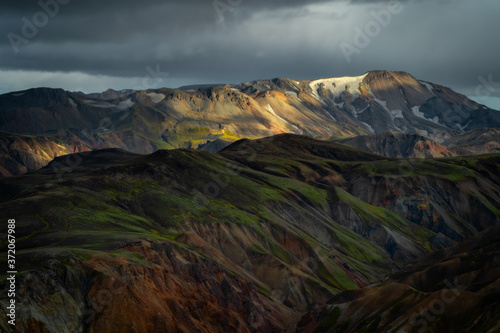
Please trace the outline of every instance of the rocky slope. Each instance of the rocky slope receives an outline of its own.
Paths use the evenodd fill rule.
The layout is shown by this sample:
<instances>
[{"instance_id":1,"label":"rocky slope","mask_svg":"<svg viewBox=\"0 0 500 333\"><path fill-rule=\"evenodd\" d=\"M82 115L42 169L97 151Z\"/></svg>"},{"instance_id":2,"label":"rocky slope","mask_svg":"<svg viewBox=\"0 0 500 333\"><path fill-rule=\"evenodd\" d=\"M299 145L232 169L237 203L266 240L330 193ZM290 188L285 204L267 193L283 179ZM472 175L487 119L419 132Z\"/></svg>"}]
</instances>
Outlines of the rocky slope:
<instances>
[{"instance_id":1,"label":"rocky slope","mask_svg":"<svg viewBox=\"0 0 500 333\"><path fill-rule=\"evenodd\" d=\"M447 140L442 144L449 148L451 152L457 155L468 155L477 154L496 153L500 152L500 130L496 129L483 129L464 133L463 133Z\"/></svg>"},{"instance_id":2,"label":"rocky slope","mask_svg":"<svg viewBox=\"0 0 500 333\"><path fill-rule=\"evenodd\" d=\"M350 124L360 128L364 128L367 132L378 133L385 131L395 131L407 134L418 133L439 143L461 132L490 127L497 128L500 124L500 114L442 86L418 80L405 72L372 71L358 77L329 78L310 81L295 81L287 79L279 79L251 82L236 86L240 90L253 97L260 98L262 104L273 101L267 101L269 94L262 94L263 91L280 91L300 101L302 105L313 104L325 115L324 119L330 122L330 118L341 124ZM288 112L283 112L280 116L286 116ZM275 109L273 103L268 103ZM484 120L489 120L489 126Z\"/></svg>"},{"instance_id":3,"label":"rocky slope","mask_svg":"<svg viewBox=\"0 0 500 333\"><path fill-rule=\"evenodd\" d=\"M59 89L40 88L0 95L0 130L19 136L20 141L28 135L41 142L51 141L64 147L56 155L72 151L106 148L119 148L146 155L160 149L185 148L203 148L213 152L241 138L254 139L282 133L295 133L317 138L348 137L391 131L424 138L416 153L401 151L402 156L439 156L441 149L439 145L466 131L500 127L500 113L478 104L448 88L415 79L406 72L372 71L361 76L312 80L275 79L250 82L237 85L211 86L185 90L159 89L140 91L109 91L99 94L72 93ZM20 159L15 160L20 166L10 167L3 163L4 175L21 173L47 161L39 156L32 157L40 163L25 163ZM14 146L8 151L4 148L0 153L1 159L9 163L9 154L25 155L26 150L16 151ZM446 156L453 147L446 146L441 155ZM43 155L33 148L29 154ZM410 144L413 139L403 139L406 146ZM398 152L385 151L390 157Z\"/></svg>"},{"instance_id":4,"label":"rocky slope","mask_svg":"<svg viewBox=\"0 0 500 333\"><path fill-rule=\"evenodd\" d=\"M475 157L414 160L386 158L334 143L286 134L258 140L239 140L218 154L184 149L158 152L142 156L122 150L108 149L59 157L46 167L27 175L0 180L0 211L3 219L16 218L19 305L16 331L21 332L150 332L179 331L222 332L234 331L249 332L294 332L296 328L315 329L314 322L323 324L323 318L311 314L310 325L304 319L314 308L319 315L342 292L367 287L402 269L422 256L462 242L498 224L500 215L500 156L496 154ZM1 331L12 332L5 319L6 295L1 295ZM490 318L499 312L493 307ZM479 274L487 274L476 265ZM7 283L3 275L2 288Z\"/></svg>"},{"instance_id":5,"label":"rocky slope","mask_svg":"<svg viewBox=\"0 0 500 333\"><path fill-rule=\"evenodd\" d=\"M418 134L404 134L399 132L389 131L375 134L365 135L349 138L332 138L331 141L337 142L354 147L363 151L376 153L388 157L405 157L420 158L435 157L468 156L492 153L496 153L500 151L500 130L494 129L483 129L461 133L447 140L441 144Z\"/></svg>"},{"instance_id":6,"label":"rocky slope","mask_svg":"<svg viewBox=\"0 0 500 333\"><path fill-rule=\"evenodd\" d=\"M495 226L460 244L421 259L417 263L373 286L353 291L343 292L328 301L328 305L321 309L312 310L304 316L299 324L298 332L466 332L497 332L500 328L500 305L498 298L500 291L499 277L500 273L500 227Z\"/></svg>"},{"instance_id":7,"label":"rocky slope","mask_svg":"<svg viewBox=\"0 0 500 333\"><path fill-rule=\"evenodd\" d=\"M376 153L388 157L409 157L416 158L439 157L449 157L455 155L442 145L434 141L417 134L405 134L398 132L389 131L376 134L359 136L354 138L338 139L336 141L343 144L351 146L364 151Z\"/></svg>"},{"instance_id":8,"label":"rocky slope","mask_svg":"<svg viewBox=\"0 0 500 333\"><path fill-rule=\"evenodd\" d=\"M55 136L40 136L14 135L4 132L0 132L0 176L6 177L23 174L27 172L39 169L45 166L57 156L86 151L90 151L91 147L78 138L74 136L68 140L68 136L61 137Z\"/></svg>"}]
</instances>

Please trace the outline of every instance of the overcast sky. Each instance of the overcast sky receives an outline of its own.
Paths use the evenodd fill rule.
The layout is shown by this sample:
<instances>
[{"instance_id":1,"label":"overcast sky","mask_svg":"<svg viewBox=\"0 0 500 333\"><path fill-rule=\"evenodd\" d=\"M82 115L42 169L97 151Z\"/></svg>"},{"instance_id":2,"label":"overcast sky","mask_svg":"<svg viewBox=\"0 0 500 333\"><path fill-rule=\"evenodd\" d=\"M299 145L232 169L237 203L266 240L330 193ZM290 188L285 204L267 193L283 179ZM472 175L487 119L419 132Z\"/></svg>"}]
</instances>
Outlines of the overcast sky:
<instances>
[{"instance_id":1,"label":"overcast sky","mask_svg":"<svg viewBox=\"0 0 500 333\"><path fill-rule=\"evenodd\" d=\"M238 83L252 80L279 77L306 79L362 74L370 70L381 69L406 71L419 79L446 85L491 107L500 109L500 0L436 0L390 1L336 0L327 1L297 0L188 0L181 1L161 0L84 0L2 0L0 7L0 93L42 86L57 87L72 91L96 92L108 89L172 87L202 83Z\"/></svg>"}]
</instances>

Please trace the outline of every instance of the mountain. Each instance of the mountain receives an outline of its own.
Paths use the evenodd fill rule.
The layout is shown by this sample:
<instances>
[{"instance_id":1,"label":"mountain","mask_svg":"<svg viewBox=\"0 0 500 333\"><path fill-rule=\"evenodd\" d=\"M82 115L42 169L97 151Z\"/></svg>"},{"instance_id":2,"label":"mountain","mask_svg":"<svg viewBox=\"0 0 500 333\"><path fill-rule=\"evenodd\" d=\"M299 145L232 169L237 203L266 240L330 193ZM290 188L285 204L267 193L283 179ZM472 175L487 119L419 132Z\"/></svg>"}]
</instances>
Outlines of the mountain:
<instances>
[{"instance_id":1,"label":"mountain","mask_svg":"<svg viewBox=\"0 0 500 333\"><path fill-rule=\"evenodd\" d=\"M434 279L460 276L460 283L470 282L467 295L474 295L474 301L466 304L478 320L464 328L490 330L498 325L499 307L486 305L495 297L499 270L494 269L497 233L492 233L500 223L500 155L419 159L399 159L380 156L335 143L289 133L256 140L239 140L217 153L188 149L160 150L148 155L141 155L118 149L104 149L58 157L46 167L26 175L0 179L0 211L3 219L16 218L17 300L18 304L16 332L160 332L168 331L205 332L295 332L324 331L324 327L341 330L334 319L324 320L331 309L341 327L352 330L362 326L353 313L358 310L367 315L364 327L379 327L392 318L399 318L398 325L407 325L410 320L405 311L431 302L442 287ZM437 328L462 323L463 312L451 310L439 319ZM6 332L13 332L6 319L7 293L0 295L0 328ZM381 306L361 305L357 299L379 301L385 302ZM7 288L7 275L0 273L1 288ZM3 242L1 259L6 260L7 243ZM460 309L461 301L452 308ZM391 308L391 314L381 312Z\"/></svg>"},{"instance_id":2,"label":"mountain","mask_svg":"<svg viewBox=\"0 0 500 333\"><path fill-rule=\"evenodd\" d=\"M446 147L434 141L417 134L405 134L398 132L388 131L375 134L359 136L352 138L336 139L337 142L354 147L361 150L369 152L373 152L386 157L409 157L416 158L439 157L446 157L455 156ZM471 150L469 155L473 155Z\"/></svg>"},{"instance_id":3,"label":"mountain","mask_svg":"<svg viewBox=\"0 0 500 333\"><path fill-rule=\"evenodd\" d=\"M311 103L326 112L325 119L332 118L338 123L351 124L363 128L368 132L377 133L392 130L407 134L418 133L436 141L441 142L450 137L462 132L482 128L492 127L497 128L500 124L500 114L457 93L448 88L439 85L417 80L409 74L403 72L373 71L357 77L332 78L309 81L296 81L285 79L278 79L252 82L243 84L235 87L253 97L265 97L273 94L261 94L266 91L280 91L298 99L303 104ZM272 108L280 109L274 102L269 103ZM288 113L277 113L283 117ZM304 100L298 95L303 93ZM268 101L262 100L261 105Z\"/></svg>"},{"instance_id":4,"label":"mountain","mask_svg":"<svg viewBox=\"0 0 500 333\"><path fill-rule=\"evenodd\" d=\"M211 88L217 86L225 86L225 84L196 84L198 85L194 85L182 86L177 89L180 90L187 91L191 90L195 90L194 91L205 88Z\"/></svg>"},{"instance_id":5,"label":"mountain","mask_svg":"<svg viewBox=\"0 0 500 333\"><path fill-rule=\"evenodd\" d=\"M441 144L418 134L405 134L398 132L390 131L367 135L363 135L351 138L331 138L332 141L348 145L367 152L371 152L388 157L408 157L417 158L438 157L465 156L476 155L500 152L500 129L484 129L472 131L459 134L445 141Z\"/></svg>"},{"instance_id":6,"label":"mountain","mask_svg":"<svg viewBox=\"0 0 500 333\"><path fill-rule=\"evenodd\" d=\"M6 141L0 153L0 160L5 161L3 175L18 174L35 169L52 157L70 152L110 148L119 148L142 154L149 154L160 149L187 148L204 148L210 151L217 151L232 142L245 138L255 139L283 133L300 134L316 138L348 138L391 131L404 134L403 148L387 148L385 153L397 154L402 149L401 156L435 156L460 153L447 145L444 150L439 146L468 131L500 128L500 113L477 103L443 86L418 80L405 72L373 71L360 76L311 80L274 79L249 82L235 85L198 86L198 90L154 89L139 91L124 90L120 91L109 90L100 94L73 93L58 89L40 88L0 95L0 130L19 144L14 145ZM28 136L34 141L60 147L46 154L43 150L22 148L33 145L25 141ZM38 163L25 162L29 157L11 159L9 155L27 155ZM417 152L412 154L412 143ZM411 135L419 135L422 139L416 138Z\"/></svg>"},{"instance_id":7,"label":"mountain","mask_svg":"<svg viewBox=\"0 0 500 333\"><path fill-rule=\"evenodd\" d=\"M23 174L29 171L40 169L45 166L57 156L86 151L90 151L91 148L74 135L70 135L58 136L59 135L45 136L16 135L6 132L0 132L0 176L6 177Z\"/></svg>"},{"instance_id":8,"label":"mountain","mask_svg":"<svg viewBox=\"0 0 500 333\"><path fill-rule=\"evenodd\" d=\"M359 290L340 293L328 301L326 306L318 311L311 311L303 317L298 326L300 332L367 332L472 332L497 332L500 327L500 305L498 301L500 290L498 282L499 272L500 229L498 225L484 231L462 243L422 258L412 266L387 278L382 282Z\"/></svg>"},{"instance_id":9,"label":"mountain","mask_svg":"<svg viewBox=\"0 0 500 333\"><path fill-rule=\"evenodd\" d=\"M448 147L454 154L459 155L485 154L488 153L496 153L500 152L500 129L482 129L480 130L472 131L460 134L447 140L443 144Z\"/></svg>"},{"instance_id":10,"label":"mountain","mask_svg":"<svg viewBox=\"0 0 500 333\"><path fill-rule=\"evenodd\" d=\"M113 89L109 89L101 93L91 93L87 94L80 92L76 93L90 98L96 99L107 100L111 100L120 98L134 93L135 91L130 89L126 89L118 91L117 91Z\"/></svg>"}]
</instances>

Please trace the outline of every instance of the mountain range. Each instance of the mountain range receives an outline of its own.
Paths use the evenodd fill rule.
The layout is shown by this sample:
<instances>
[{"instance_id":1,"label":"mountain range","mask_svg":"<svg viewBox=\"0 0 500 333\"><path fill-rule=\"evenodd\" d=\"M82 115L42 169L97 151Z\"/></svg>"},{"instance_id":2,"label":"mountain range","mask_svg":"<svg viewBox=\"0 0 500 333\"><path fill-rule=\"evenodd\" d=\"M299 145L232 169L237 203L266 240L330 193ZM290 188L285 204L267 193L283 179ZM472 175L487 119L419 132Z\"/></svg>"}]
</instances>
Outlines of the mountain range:
<instances>
[{"instance_id":1,"label":"mountain range","mask_svg":"<svg viewBox=\"0 0 500 333\"><path fill-rule=\"evenodd\" d=\"M189 149L163 150L147 155L139 155L119 149L106 149L59 157L41 170L18 177L0 180L2 217L16 216L19 303L17 332L161 332L165 331L202 332L300 332L325 331L326 325L333 331L358 331L359 327L370 327L369 331L419 331L411 312L428 305L442 290L454 292L444 279L464 286L460 302L444 309L439 320L427 323L435 332L450 319L480 312L482 320L468 323L471 332L486 331L497 326L500 313L498 303L488 303L498 295L498 229L500 214L500 154L469 157L431 158L419 160L387 158L335 143L289 134L284 134L257 140L241 139L217 153ZM68 171L53 166L68 160L78 161ZM0 327L8 333L5 309L2 305ZM1 305L8 303L6 294L0 297Z\"/></svg>"},{"instance_id":2,"label":"mountain range","mask_svg":"<svg viewBox=\"0 0 500 333\"><path fill-rule=\"evenodd\" d=\"M131 332L497 332L500 328L500 241L500 112L479 104L443 86L418 80L403 72L373 71L360 76L314 80L272 79L229 85L114 91L91 94L40 88L0 95L0 212L2 220L16 219L16 327L8 325L8 293L0 294L0 331L5 332L56 333ZM2 267L7 267L7 230L0 230ZM0 289L9 290L7 273L0 271Z\"/></svg>"},{"instance_id":3,"label":"mountain range","mask_svg":"<svg viewBox=\"0 0 500 333\"><path fill-rule=\"evenodd\" d=\"M236 85L185 87L185 90L165 89L109 91L93 94L73 93L58 89L40 88L0 95L0 174L4 176L18 175L45 166L55 157L70 153L106 148L119 148L142 154L148 154L160 149L193 148L215 152L241 138L254 139L284 133L294 133L322 139L346 139L345 143L361 149L390 156L412 157L465 155L498 151L498 129L500 125L500 113L477 103L443 86L419 80L404 72L373 71L357 77L329 78L309 81L305 80L277 79L248 82ZM477 131L487 130L487 135L477 135ZM467 139L469 134L475 139L473 143Z\"/></svg>"}]
</instances>

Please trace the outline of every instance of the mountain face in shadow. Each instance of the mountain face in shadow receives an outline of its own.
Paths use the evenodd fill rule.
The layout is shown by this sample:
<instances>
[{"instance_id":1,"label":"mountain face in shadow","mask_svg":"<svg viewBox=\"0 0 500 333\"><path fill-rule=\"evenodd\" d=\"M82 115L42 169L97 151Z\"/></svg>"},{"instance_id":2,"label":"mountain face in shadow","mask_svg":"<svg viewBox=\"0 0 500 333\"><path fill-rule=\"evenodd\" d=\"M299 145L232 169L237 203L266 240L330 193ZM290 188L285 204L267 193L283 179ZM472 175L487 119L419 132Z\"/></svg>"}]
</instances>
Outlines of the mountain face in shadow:
<instances>
[{"instance_id":1,"label":"mountain face in shadow","mask_svg":"<svg viewBox=\"0 0 500 333\"><path fill-rule=\"evenodd\" d=\"M324 307L308 312L298 325L298 332L337 332L341 330L345 332L445 332L449 331L472 332L495 332L500 326L499 321L500 305L497 297L499 292L498 277L500 273L499 256L499 225L484 231L462 243L422 258L402 271L374 285L353 291L342 292L330 299Z\"/></svg>"},{"instance_id":2,"label":"mountain face in shadow","mask_svg":"<svg viewBox=\"0 0 500 333\"><path fill-rule=\"evenodd\" d=\"M144 155L118 149L104 149L60 156L38 171L0 180L0 210L4 220L16 217L18 305L16 332L238 332L252 332L395 331L405 328L415 332L423 327L426 309L434 319L424 323L435 332L447 326L470 332L494 330L499 321L497 252L500 198L500 154L475 156L419 159L390 158L366 152L345 145L292 134L283 134L254 140L240 139L217 153L189 149L161 150ZM448 301L438 315L430 312L444 290ZM0 330L13 333L6 320L6 306L0 308ZM2 288L7 288L7 276L2 276ZM2 294L0 303L7 304L7 294Z\"/></svg>"}]
</instances>

